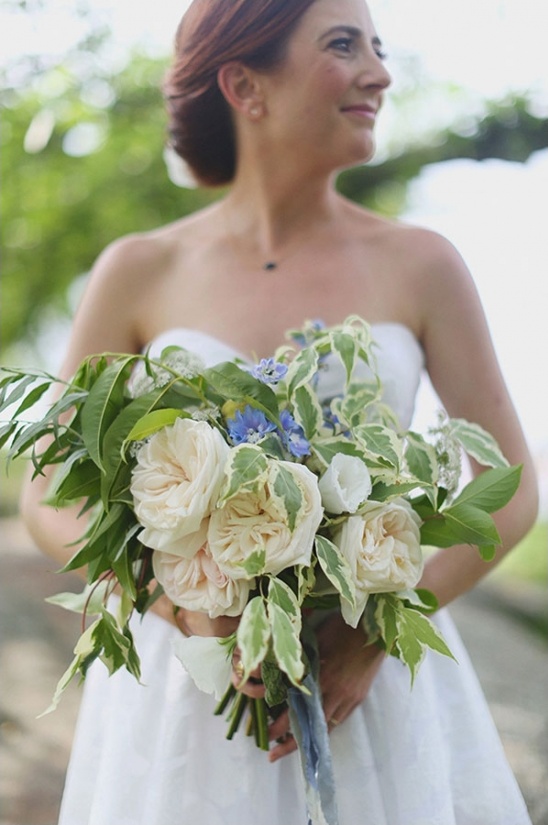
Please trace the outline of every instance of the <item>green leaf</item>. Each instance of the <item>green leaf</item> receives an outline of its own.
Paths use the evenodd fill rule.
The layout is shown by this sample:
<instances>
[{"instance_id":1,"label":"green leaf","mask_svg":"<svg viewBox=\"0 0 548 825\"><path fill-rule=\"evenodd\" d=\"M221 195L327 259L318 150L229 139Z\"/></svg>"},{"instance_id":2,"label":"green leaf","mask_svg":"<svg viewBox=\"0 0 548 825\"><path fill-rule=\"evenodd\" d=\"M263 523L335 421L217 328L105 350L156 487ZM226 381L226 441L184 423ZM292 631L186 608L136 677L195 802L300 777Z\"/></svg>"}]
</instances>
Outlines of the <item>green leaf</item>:
<instances>
[{"instance_id":1,"label":"green leaf","mask_svg":"<svg viewBox=\"0 0 548 825\"><path fill-rule=\"evenodd\" d=\"M497 549L496 546L482 546L478 548L482 559L486 562L492 562L496 556Z\"/></svg>"},{"instance_id":2,"label":"green leaf","mask_svg":"<svg viewBox=\"0 0 548 825\"><path fill-rule=\"evenodd\" d=\"M304 385L297 388L294 394L294 417L298 424L302 427L307 439L310 440L318 433L323 421L323 412L316 395L309 385Z\"/></svg>"},{"instance_id":3,"label":"green leaf","mask_svg":"<svg viewBox=\"0 0 548 825\"><path fill-rule=\"evenodd\" d=\"M102 451L104 435L124 405L124 392L135 356L127 356L117 359L105 369L91 389L82 409L82 435L90 456L100 469L103 469Z\"/></svg>"},{"instance_id":4,"label":"green leaf","mask_svg":"<svg viewBox=\"0 0 548 825\"><path fill-rule=\"evenodd\" d=\"M18 418L22 413L31 408L42 398L46 391L48 391L53 382L49 381L44 383L40 384L29 392L12 416L14 418Z\"/></svg>"},{"instance_id":5,"label":"green leaf","mask_svg":"<svg viewBox=\"0 0 548 825\"><path fill-rule=\"evenodd\" d=\"M451 431L460 443L466 452L483 466L496 467L508 467L508 462L502 453L495 439L478 424L471 423L463 419L450 419L450 423Z\"/></svg>"},{"instance_id":6,"label":"green leaf","mask_svg":"<svg viewBox=\"0 0 548 825\"><path fill-rule=\"evenodd\" d=\"M100 471L90 459L86 460L87 453L86 449L79 449L69 453L55 474L51 488L48 492L47 503L51 506L65 506L75 502L85 497L100 493Z\"/></svg>"},{"instance_id":7,"label":"green leaf","mask_svg":"<svg viewBox=\"0 0 548 825\"><path fill-rule=\"evenodd\" d=\"M501 540L493 519L486 512L468 504L457 504L444 510L444 515L447 521L459 535L462 542L473 545L499 545Z\"/></svg>"},{"instance_id":8,"label":"green leaf","mask_svg":"<svg viewBox=\"0 0 548 825\"><path fill-rule=\"evenodd\" d=\"M80 614L84 613L89 616L94 615L100 615L104 606L104 601L109 584L108 582L102 582L93 586L87 585L84 590L80 593L67 592L56 594L45 599L46 602L62 608L68 611Z\"/></svg>"},{"instance_id":9,"label":"green leaf","mask_svg":"<svg viewBox=\"0 0 548 825\"><path fill-rule=\"evenodd\" d=\"M213 367L206 369L203 374L205 380L226 400L249 403L266 413L274 421L279 424L279 413L278 402L275 394L270 387L254 377L248 372L232 362L224 362Z\"/></svg>"},{"instance_id":10,"label":"green leaf","mask_svg":"<svg viewBox=\"0 0 548 825\"><path fill-rule=\"evenodd\" d=\"M164 428L173 425L178 418L191 416L183 410L169 408L163 409L155 410L145 415L135 424L126 437L126 442L139 441L149 437Z\"/></svg>"},{"instance_id":11,"label":"green leaf","mask_svg":"<svg viewBox=\"0 0 548 825\"><path fill-rule=\"evenodd\" d=\"M100 657L111 675L124 666L139 680L140 674L138 663L135 658L135 652L131 635L126 627L123 632L118 627L114 616L107 610L103 608L102 617L96 625L93 635L94 640L101 648Z\"/></svg>"},{"instance_id":12,"label":"green leaf","mask_svg":"<svg viewBox=\"0 0 548 825\"><path fill-rule=\"evenodd\" d=\"M344 599L355 609L356 607L356 594L355 585L350 567L348 563L334 543L322 536L316 535L316 552L321 567L324 573Z\"/></svg>"},{"instance_id":13,"label":"green leaf","mask_svg":"<svg viewBox=\"0 0 548 825\"><path fill-rule=\"evenodd\" d=\"M269 603L268 614L271 628L274 653L280 669L287 675L292 684L299 687L305 671L302 655L302 647L297 629L283 609L277 603Z\"/></svg>"},{"instance_id":14,"label":"green leaf","mask_svg":"<svg viewBox=\"0 0 548 825\"><path fill-rule=\"evenodd\" d=\"M56 709L64 692L75 676L79 673L84 676L87 669L91 663L98 657L99 653L95 640L94 635L95 630L101 619L97 619L80 637L74 651L75 655L71 663L60 679L57 685L50 706L37 718L41 718Z\"/></svg>"},{"instance_id":15,"label":"green leaf","mask_svg":"<svg viewBox=\"0 0 548 825\"><path fill-rule=\"evenodd\" d=\"M273 488L275 494L282 503L286 513L288 521L288 527L292 533L296 527L297 517L303 506L303 494L299 485L297 484L291 471L280 463L275 464L275 478Z\"/></svg>"},{"instance_id":16,"label":"green leaf","mask_svg":"<svg viewBox=\"0 0 548 825\"><path fill-rule=\"evenodd\" d=\"M265 688L265 699L268 706L271 707L282 704L287 698L287 687L283 677L282 673L274 659L267 655L261 666L261 673Z\"/></svg>"},{"instance_id":17,"label":"green leaf","mask_svg":"<svg viewBox=\"0 0 548 825\"><path fill-rule=\"evenodd\" d=\"M228 460L225 468L226 480L222 489L219 501L224 503L241 491L253 492L265 481L268 471L268 460L261 448L253 445L244 444L236 447L230 451Z\"/></svg>"},{"instance_id":18,"label":"green leaf","mask_svg":"<svg viewBox=\"0 0 548 825\"><path fill-rule=\"evenodd\" d=\"M490 469L483 472L470 482L461 492L454 502L452 506L463 504L470 504L489 513L495 512L508 503L518 489L522 470L522 465L518 466Z\"/></svg>"},{"instance_id":19,"label":"green leaf","mask_svg":"<svg viewBox=\"0 0 548 825\"><path fill-rule=\"evenodd\" d=\"M0 427L0 450L18 430L18 422L14 421L11 421Z\"/></svg>"},{"instance_id":20,"label":"green leaf","mask_svg":"<svg viewBox=\"0 0 548 825\"><path fill-rule=\"evenodd\" d=\"M260 664L267 654L271 634L271 630L262 596L257 596L246 605L237 630L237 643L239 647L244 671L242 681L246 681L251 673Z\"/></svg>"}]
</instances>

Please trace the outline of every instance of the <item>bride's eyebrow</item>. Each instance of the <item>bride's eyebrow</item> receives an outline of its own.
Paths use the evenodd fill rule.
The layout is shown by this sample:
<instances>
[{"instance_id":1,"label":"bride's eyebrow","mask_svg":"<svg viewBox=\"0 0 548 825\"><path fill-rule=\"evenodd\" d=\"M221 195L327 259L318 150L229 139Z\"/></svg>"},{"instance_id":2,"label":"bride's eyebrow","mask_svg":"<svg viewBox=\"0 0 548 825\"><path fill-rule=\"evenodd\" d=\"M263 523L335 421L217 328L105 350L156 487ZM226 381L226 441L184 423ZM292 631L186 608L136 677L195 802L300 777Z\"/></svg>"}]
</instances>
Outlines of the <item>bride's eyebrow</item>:
<instances>
[{"instance_id":1,"label":"bride's eyebrow","mask_svg":"<svg viewBox=\"0 0 548 825\"><path fill-rule=\"evenodd\" d=\"M363 37L363 31L359 28L353 26L347 25L337 25L324 32L319 39L319 42L330 36L341 33L346 34L352 37Z\"/></svg>"}]
</instances>

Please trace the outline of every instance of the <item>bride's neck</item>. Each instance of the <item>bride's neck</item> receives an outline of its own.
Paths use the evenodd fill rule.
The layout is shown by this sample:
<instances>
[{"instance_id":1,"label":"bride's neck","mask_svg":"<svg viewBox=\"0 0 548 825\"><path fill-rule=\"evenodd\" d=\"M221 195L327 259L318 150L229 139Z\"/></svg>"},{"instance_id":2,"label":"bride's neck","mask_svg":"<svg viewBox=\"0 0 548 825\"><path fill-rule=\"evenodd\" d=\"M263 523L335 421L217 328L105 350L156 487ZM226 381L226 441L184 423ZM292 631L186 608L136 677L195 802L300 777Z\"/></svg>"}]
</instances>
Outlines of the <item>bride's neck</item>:
<instances>
[{"instance_id":1,"label":"bride's neck","mask_svg":"<svg viewBox=\"0 0 548 825\"><path fill-rule=\"evenodd\" d=\"M267 257L289 243L304 232L311 232L322 229L334 221L340 201L333 184L333 176L318 177L299 175L279 167L264 167L239 171L229 193L223 203L228 231L240 237L246 237L263 250Z\"/></svg>"}]
</instances>

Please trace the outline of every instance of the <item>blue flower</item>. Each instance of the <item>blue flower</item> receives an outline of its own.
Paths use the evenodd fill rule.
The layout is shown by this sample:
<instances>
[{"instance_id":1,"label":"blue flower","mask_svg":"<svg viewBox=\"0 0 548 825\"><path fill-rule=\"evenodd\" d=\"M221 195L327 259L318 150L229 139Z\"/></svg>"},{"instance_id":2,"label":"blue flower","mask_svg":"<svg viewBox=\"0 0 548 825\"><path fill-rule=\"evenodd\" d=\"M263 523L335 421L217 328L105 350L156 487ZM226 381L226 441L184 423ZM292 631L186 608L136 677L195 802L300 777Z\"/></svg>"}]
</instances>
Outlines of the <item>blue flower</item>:
<instances>
[{"instance_id":1,"label":"blue flower","mask_svg":"<svg viewBox=\"0 0 548 825\"><path fill-rule=\"evenodd\" d=\"M276 361L272 358L262 359L259 364L255 365L251 370L251 374L257 379L266 384L276 385L279 381L283 379L287 373L288 367L284 364Z\"/></svg>"},{"instance_id":2,"label":"blue flower","mask_svg":"<svg viewBox=\"0 0 548 825\"><path fill-rule=\"evenodd\" d=\"M280 434L285 447L294 457L302 457L310 454L310 443L305 437L303 429L295 420L288 410L283 410L280 415L280 419L282 426L282 430Z\"/></svg>"},{"instance_id":3,"label":"blue flower","mask_svg":"<svg viewBox=\"0 0 548 825\"><path fill-rule=\"evenodd\" d=\"M247 405L243 412L237 410L234 417L227 420L227 426L229 435L233 443L236 445L243 443L256 443L266 436L270 432L276 430L276 425L267 419L265 414L249 405Z\"/></svg>"},{"instance_id":4,"label":"blue flower","mask_svg":"<svg viewBox=\"0 0 548 825\"><path fill-rule=\"evenodd\" d=\"M314 319L316 320L306 322L302 330L292 331L289 335L297 345L303 347L310 345L326 328L326 324L320 319Z\"/></svg>"}]
</instances>

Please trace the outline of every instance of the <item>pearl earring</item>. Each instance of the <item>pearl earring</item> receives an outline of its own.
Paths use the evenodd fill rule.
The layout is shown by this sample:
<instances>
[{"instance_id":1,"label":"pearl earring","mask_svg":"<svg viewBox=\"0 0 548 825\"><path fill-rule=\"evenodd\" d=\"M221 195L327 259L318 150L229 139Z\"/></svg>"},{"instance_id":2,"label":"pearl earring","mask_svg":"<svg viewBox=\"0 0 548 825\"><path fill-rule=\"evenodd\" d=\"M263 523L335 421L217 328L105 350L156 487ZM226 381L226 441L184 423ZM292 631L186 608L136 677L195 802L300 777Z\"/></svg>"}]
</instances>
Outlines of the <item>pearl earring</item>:
<instances>
[{"instance_id":1,"label":"pearl earring","mask_svg":"<svg viewBox=\"0 0 548 825\"><path fill-rule=\"evenodd\" d=\"M255 105L250 108L249 113L251 117L256 118L260 116L262 112L262 109L260 105Z\"/></svg>"}]
</instances>

